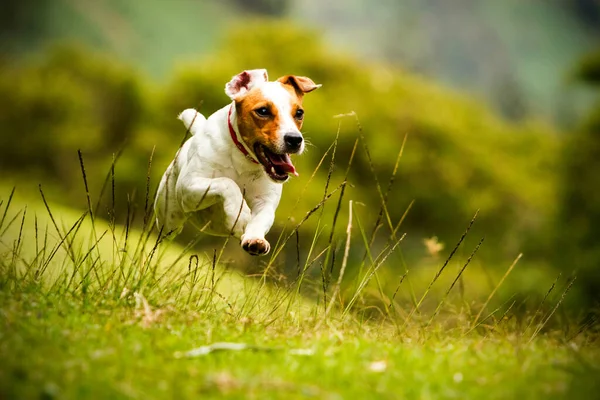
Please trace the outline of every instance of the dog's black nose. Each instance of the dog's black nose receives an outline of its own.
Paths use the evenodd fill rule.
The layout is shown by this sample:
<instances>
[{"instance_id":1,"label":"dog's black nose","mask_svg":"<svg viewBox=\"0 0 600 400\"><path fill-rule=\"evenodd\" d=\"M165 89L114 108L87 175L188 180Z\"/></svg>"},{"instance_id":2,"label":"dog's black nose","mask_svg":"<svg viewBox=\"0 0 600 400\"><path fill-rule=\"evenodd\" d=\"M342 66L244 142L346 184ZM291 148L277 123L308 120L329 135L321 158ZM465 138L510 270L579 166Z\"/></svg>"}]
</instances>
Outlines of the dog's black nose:
<instances>
[{"instance_id":1,"label":"dog's black nose","mask_svg":"<svg viewBox=\"0 0 600 400\"><path fill-rule=\"evenodd\" d=\"M284 141L289 152L290 151L294 151L299 150L303 141L303 138L301 134L296 132L289 132L284 135Z\"/></svg>"}]
</instances>

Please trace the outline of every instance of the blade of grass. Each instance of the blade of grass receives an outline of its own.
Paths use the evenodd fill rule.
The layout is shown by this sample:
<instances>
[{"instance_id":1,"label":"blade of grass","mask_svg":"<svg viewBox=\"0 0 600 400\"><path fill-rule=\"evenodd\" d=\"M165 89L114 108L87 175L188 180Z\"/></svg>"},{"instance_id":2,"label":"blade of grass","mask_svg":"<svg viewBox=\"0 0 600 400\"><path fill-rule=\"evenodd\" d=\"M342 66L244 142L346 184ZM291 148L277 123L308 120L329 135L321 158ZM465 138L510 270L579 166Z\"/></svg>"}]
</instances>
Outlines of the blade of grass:
<instances>
[{"instance_id":1,"label":"blade of grass","mask_svg":"<svg viewBox=\"0 0 600 400\"><path fill-rule=\"evenodd\" d=\"M568 283L559 300L555 306L544 320L539 324L527 343L531 343L551 318L559 307L561 305L576 279L574 276Z\"/></svg>"},{"instance_id":2,"label":"blade of grass","mask_svg":"<svg viewBox=\"0 0 600 400\"><path fill-rule=\"evenodd\" d=\"M498 283L494 288L484 303L479 312L474 319L473 326L467 333L471 332L477 325L477 323L481 315L499 288L503 283L508 276L512 271L522 256L522 253L520 253L513 262L502 277Z\"/></svg>"},{"instance_id":3,"label":"blade of grass","mask_svg":"<svg viewBox=\"0 0 600 400\"><path fill-rule=\"evenodd\" d=\"M483 242L485 238L482 238L473 251L469 257L446 292L437 306L429 321L427 322L426 326L430 325L439 312L442 306L446 300L449 294L462 275L466 268L469 264Z\"/></svg>"},{"instance_id":4,"label":"blade of grass","mask_svg":"<svg viewBox=\"0 0 600 400\"><path fill-rule=\"evenodd\" d=\"M0 220L0 228L2 228L9 209L12 202L16 187L13 187L9 196L1 219Z\"/></svg>"},{"instance_id":5,"label":"blade of grass","mask_svg":"<svg viewBox=\"0 0 600 400\"><path fill-rule=\"evenodd\" d=\"M477 217L480 210L477 210L474 216L470 222L467 228L450 254L442 266L437 272L420 299L415 306L411 310L409 314L406 319L403 327L406 327L406 325L414 314L417 311L429 292L448 264L462 243L469 232Z\"/></svg>"},{"instance_id":6,"label":"blade of grass","mask_svg":"<svg viewBox=\"0 0 600 400\"><path fill-rule=\"evenodd\" d=\"M353 203L351 199L349 202L349 213L348 222L346 230L346 242L344 250L344 254L341 265L340 272L328 305L321 321L315 329L318 330L321 325L323 320L327 319L333 307L335 300L339 294L342 281L346 270L350 247L351 239L352 222L353 210L352 205Z\"/></svg>"},{"instance_id":7,"label":"blade of grass","mask_svg":"<svg viewBox=\"0 0 600 400\"><path fill-rule=\"evenodd\" d=\"M348 304L345 308L342 316L346 316L355 302L362 291L366 286L370 280L383 264L386 260L394 251L396 249L406 236L404 233L393 245L385 254L381 257L378 263L371 268L371 272L365 277L351 299Z\"/></svg>"},{"instance_id":8,"label":"blade of grass","mask_svg":"<svg viewBox=\"0 0 600 400\"><path fill-rule=\"evenodd\" d=\"M563 273L559 273L540 303L529 321L528 325L526 326L525 331L527 331L535 321L537 317L541 312L544 304L547 299L556 286L556 285L562 274Z\"/></svg>"}]
</instances>

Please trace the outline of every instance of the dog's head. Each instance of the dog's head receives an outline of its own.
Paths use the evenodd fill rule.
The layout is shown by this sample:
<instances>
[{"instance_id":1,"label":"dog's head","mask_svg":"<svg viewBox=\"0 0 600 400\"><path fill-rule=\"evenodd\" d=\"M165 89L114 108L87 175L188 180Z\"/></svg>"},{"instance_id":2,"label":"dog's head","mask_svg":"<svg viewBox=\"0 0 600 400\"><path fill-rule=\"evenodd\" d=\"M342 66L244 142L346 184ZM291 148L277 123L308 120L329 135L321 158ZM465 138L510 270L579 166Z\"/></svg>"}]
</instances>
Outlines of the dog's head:
<instances>
[{"instance_id":1,"label":"dog's head","mask_svg":"<svg viewBox=\"0 0 600 400\"><path fill-rule=\"evenodd\" d=\"M295 168L290 159L289 154L299 154L303 152L305 146L303 137L300 131L303 123L304 113L302 102L304 94L312 91L322 86L316 84L309 78L301 76L287 75L279 78L275 81L268 81L267 71L263 69L245 71L233 77L231 81L226 84L225 93L235 102L238 129L243 140L254 153L270 178L277 182L285 182L288 178L288 174L296 174Z\"/></svg>"}]
</instances>

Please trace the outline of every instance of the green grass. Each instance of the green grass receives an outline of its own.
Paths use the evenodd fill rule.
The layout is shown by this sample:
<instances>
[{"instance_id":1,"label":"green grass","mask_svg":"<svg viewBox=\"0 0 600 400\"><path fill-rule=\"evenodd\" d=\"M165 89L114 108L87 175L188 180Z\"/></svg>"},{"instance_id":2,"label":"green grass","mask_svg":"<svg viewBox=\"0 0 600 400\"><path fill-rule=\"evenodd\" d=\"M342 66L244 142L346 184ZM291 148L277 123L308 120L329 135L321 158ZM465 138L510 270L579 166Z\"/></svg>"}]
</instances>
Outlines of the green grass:
<instances>
[{"instance_id":1,"label":"green grass","mask_svg":"<svg viewBox=\"0 0 600 400\"><path fill-rule=\"evenodd\" d=\"M423 290L416 284L414 302L389 301L393 294L379 294L388 304L369 302L368 290L377 292L377 263L367 266L355 277L342 279L344 296L337 297L335 283L326 288L333 305L327 313L320 299L301 288L303 281L275 281L267 275L246 278L221 261L222 248L213 254L194 256L193 247L158 241L148 221L141 229L108 222L39 200L40 196L11 195L4 187L0 211L0 398L261 398L341 398L425 399L590 398L600 388L596 378L600 370L597 326L576 324L559 308L568 288L551 290L545 305L516 312L516 300L495 309L483 306L493 290L480 299L457 299L443 295L454 288L449 285L430 293L443 269L433 272ZM241 349L223 349L199 355L187 355L190 350L221 342L246 345ZM307 274L305 286L320 287L320 282L310 282ZM355 236L364 236L364 230L353 227ZM140 219L151 214L142 210L138 212ZM425 300L437 299L430 306Z\"/></svg>"},{"instance_id":2,"label":"green grass","mask_svg":"<svg viewBox=\"0 0 600 400\"><path fill-rule=\"evenodd\" d=\"M398 335L386 327L373 324L334 326L314 331L314 320L299 321L290 316L269 325L202 310L183 312L168 308L155 322L144 323L143 311L139 316L135 306L98 298L91 305L74 298L63 299L31 293L24 293L8 301L3 295L3 328L7 333L2 341L3 366L1 380L5 398L38 398L42 395L63 398L241 398L524 398L561 397L572 390L583 397L586 388L579 386L593 373L575 359L578 353L550 337L541 338L528 345L509 335L484 339L480 337L463 338L454 331L436 331L415 339ZM214 353L190 359L176 357L177 353L206 344L221 341L248 343L271 349L267 350ZM290 355L288 349L309 348L315 355Z\"/></svg>"}]
</instances>

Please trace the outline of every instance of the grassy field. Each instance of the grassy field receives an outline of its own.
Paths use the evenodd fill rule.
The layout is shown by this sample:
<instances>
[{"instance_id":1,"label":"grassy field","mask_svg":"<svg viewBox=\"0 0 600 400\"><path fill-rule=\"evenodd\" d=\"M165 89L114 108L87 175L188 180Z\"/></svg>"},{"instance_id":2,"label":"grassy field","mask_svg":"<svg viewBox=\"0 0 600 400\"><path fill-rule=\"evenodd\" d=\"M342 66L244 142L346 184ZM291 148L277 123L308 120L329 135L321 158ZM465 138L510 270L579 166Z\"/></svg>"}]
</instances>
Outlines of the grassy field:
<instances>
[{"instance_id":1,"label":"grassy field","mask_svg":"<svg viewBox=\"0 0 600 400\"><path fill-rule=\"evenodd\" d=\"M89 211L82 214L42 201L42 196L25 196L3 189L0 212L0 399L98 398L310 398L329 399L380 398L437 399L444 398L477 399L598 398L600 357L597 327L574 322L560 307L569 285L535 309L515 311L514 302L499 310L487 309L487 301L469 300L460 303L444 296L455 284L442 289L434 307L419 308L429 289L417 294L414 304L390 301L388 307L370 307L361 299L367 283L378 274L376 268L366 269L357 279L355 296L340 297L337 285L331 285L327 306L304 293L302 277L290 282L275 282L266 276L246 277L220 261L224 247L208 255L195 255L191 248L161 241L152 233L148 209L138 212L147 223L140 229L96 219ZM439 273L428 278L434 283ZM486 296L490 300L497 287Z\"/></svg>"}]
</instances>

